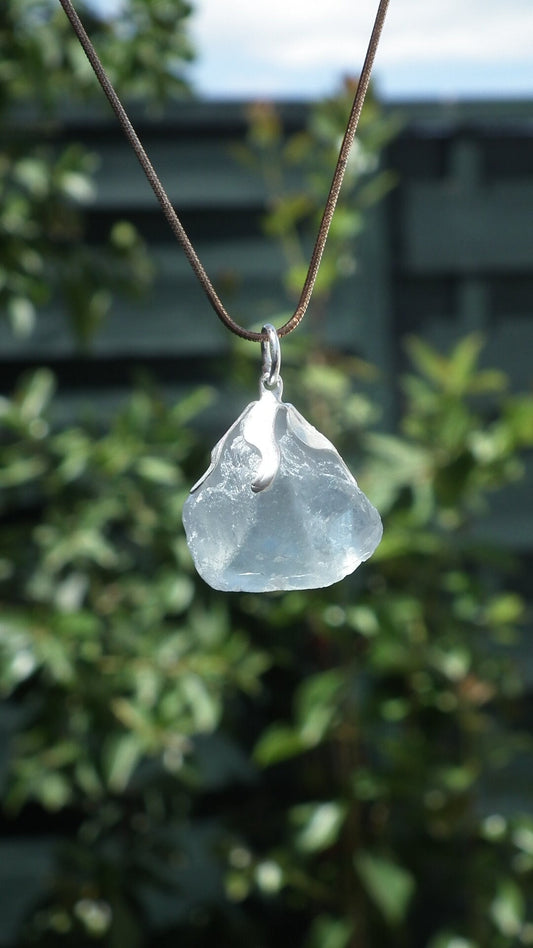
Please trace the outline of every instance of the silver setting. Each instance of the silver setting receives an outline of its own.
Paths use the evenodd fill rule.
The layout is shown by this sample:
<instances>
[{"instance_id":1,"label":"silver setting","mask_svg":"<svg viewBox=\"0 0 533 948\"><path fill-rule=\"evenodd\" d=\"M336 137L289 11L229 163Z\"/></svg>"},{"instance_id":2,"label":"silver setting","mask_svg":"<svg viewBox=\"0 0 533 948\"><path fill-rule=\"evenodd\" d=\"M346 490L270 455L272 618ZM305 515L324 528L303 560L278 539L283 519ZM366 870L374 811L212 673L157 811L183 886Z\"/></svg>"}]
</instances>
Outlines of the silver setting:
<instances>
[{"instance_id":1,"label":"silver setting","mask_svg":"<svg viewBox=\"0 0 533 948\"><path fill-rule=\"evenodd\" d=\"M268 323L262 327L262 332L268 334L268 341L261 341L262 361L262 372L261 383L271 390L277 388L280 382L281 353L279 339L276 329L272 324Z\"/></svg>"}]
</instances>

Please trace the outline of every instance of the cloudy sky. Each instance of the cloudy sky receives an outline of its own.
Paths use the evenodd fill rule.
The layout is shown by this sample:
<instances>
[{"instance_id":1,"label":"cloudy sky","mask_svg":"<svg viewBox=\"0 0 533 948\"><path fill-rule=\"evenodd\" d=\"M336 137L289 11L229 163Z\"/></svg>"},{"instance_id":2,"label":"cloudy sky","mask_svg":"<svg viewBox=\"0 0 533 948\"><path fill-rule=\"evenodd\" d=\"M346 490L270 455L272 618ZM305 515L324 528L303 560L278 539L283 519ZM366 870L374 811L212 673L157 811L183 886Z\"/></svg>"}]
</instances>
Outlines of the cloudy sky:
<instances>
[{"instance_id":1,"label":"cloudy sky","mask_svg":"<svg viewBox=\"0 0 533 948\"><path fill-rule=\"evenodd\" d=\"M191 72L197 91L212 98L261 96L291 98L309 98L335 90L341 76L359 72L378 0L193 0L192 29L199 59ZM533 0L392 0L375 69L376 85L384 98L514 97L533 96Z\"/></svg>"}]
</instances>

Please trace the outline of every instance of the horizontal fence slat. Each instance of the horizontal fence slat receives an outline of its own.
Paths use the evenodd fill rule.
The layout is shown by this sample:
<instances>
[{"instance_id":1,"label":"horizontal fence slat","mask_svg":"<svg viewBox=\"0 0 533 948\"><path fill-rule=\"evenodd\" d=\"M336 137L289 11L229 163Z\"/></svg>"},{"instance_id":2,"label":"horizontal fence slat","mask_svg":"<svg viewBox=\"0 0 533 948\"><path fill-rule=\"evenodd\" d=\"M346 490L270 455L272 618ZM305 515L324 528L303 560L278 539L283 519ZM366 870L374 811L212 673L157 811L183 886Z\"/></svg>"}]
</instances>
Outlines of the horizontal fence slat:
<instances>
[{"instance_id":1,"label":"horizontal fence slat","mask_svg":"<svg viewBox=\"0 0 533 948\"><path fill-rule=\"evenodd\" d=\"M463 189L452 182L442 184L418 182L405 187L404 205L405 239L402 265L415 273L439 274L444 273L522 272L531 268L533 257L533 183L525 179L472 190Z\"/></svg>"},{"instance_id":2,"label":"horizontal fence slat","mask_svg":"<svg viewBox=\"0 0 533 948\"><path fill-rule=\"evenodd\" d=\"M145 140L144 145L157 172L171 200L178 210L227 209L231 210L246 207L262 207L267 199L267 190L260 176L255 174L233 156L236 141L185 143L169 137L165 142ZM102 145L98 150L99 166L95 179L97 188L93 205L97 210L103 207L107 210L128 208L133 210L158 207L153 193L133 155L126 152L120 141ZM295 187L302 184L293 174L291 181Z\"/></svg>"},{"instance_id":3,"label":"horizontal fence slat","mask_svg":"<svg viewBox=\"0 0 533 948\"><path fill-rule=\"evenodd\" d=\"M140 355L154 360L159 356L213 355L228 348L231 338L212 310L179 246L171 243L151 246L151 254L156 273L152 288L139 299L130 300L118 296L90 344L87 357ZM205 267L217 286L226 306L237 321L250 327L277 318L280 313L286 318L294 305L284 291L282 279L286 264L278 245L258 233L247 239L226 239L219 241L199 241L197 248ZM322 333L328 342L351 349L364 347L365 357L375 359L383 349L383 281L377 280L373 263L372 243L375 223L368 222L368 242L362 245L358 273L339 284L335 291L332 319L327 318ZM7 321L0 321L0 351L2 359L75 357L80 350L68 326L66 315L57 304L40 309L34 332L27 340L14 336ZM375 327L370 338L367 329L368 323Z\"/></svg>"}]
</instances>

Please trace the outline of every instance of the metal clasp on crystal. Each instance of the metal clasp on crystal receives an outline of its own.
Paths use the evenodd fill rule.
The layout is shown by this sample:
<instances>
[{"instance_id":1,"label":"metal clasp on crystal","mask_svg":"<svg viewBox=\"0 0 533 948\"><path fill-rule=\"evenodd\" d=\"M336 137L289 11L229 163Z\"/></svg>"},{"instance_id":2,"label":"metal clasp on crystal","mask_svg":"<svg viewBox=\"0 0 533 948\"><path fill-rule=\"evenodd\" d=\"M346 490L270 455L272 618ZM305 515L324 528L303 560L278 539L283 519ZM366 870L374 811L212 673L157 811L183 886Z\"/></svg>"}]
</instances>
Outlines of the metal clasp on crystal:
<instances>
[{"instance_id":1,"label":"metal clasp on crystal","mask_svg":"<svg viewBox=\"0 0 533 948\"><path fill-rule=\"evenodd\" d=\"M275 389L280 382L281 352L278 334L275 328L272 324L266 323L261 330L268 335L268 340L261 342L262 360L262 371L261 382L270 389Z\"/></svg>"}]
</instances>

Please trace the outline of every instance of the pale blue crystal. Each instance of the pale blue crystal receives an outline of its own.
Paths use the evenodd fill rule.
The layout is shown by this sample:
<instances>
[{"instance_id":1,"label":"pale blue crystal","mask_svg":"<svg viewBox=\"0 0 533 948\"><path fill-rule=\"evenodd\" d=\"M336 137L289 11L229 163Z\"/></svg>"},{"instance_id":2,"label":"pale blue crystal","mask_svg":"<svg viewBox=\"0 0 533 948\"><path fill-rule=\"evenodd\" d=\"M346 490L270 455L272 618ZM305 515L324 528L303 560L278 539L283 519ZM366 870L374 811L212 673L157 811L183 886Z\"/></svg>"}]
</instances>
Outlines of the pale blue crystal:
<instances>
[{"instance_id":1,"label":"pale blue crystal","mask_svg":"<svg viewBox=\"0 0 533 948\"><path fill-rule=\"evenodd\" d=\"M333 445L300 415L293 406L280 400L280 387L275 393L263 387L260 400L249 405L213 450L210 468L193 488L184 506L183 519L189 545L197 570L207 583L217 590L257 592L324 587L341 580L371 556L381 539L382 526L379 514L359 487Z\"/></svg>"}]
</instances>

